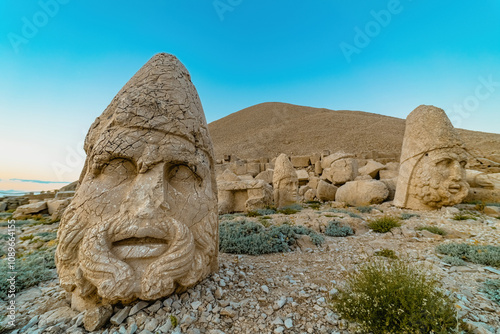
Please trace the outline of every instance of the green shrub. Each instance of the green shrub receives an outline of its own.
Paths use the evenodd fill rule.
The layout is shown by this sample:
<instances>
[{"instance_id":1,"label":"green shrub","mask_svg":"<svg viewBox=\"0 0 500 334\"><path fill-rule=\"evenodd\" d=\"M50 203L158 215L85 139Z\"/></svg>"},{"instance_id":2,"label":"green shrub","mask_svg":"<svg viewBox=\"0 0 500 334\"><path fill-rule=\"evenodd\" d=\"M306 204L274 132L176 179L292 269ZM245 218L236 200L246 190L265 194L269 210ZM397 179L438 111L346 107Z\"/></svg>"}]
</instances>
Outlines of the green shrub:
<instances>
[{"instance_id":1,"label":"green shrub","mask_svg":"<svg viewBox=\"0 0 500 334\"><path fill-rule=\"evenodd\" d=\"M460 221L472 219L470 220L476 220L476 217L473 216L469 214L460 213L456 213L452 218L454 220Z\"/></svg>"},{"instance_id":2,"label":"green shrub","mask_svg":"<svg viewBox=\"0 0 500 334\"><path fill-rule=\"evenodd\" d=\"M278 209L277 212L280 213L287 215L295 214L295 213L299 212L303 209L301 205L297 204L292 204Z\"/></svg>"},{"instance_id":3,"label":"green shrub","mask_svg":"<svg viewBox=\"0 0 500 334\"><path fill-rule=\"evenodd\" d=\"M383 248L385 249L379 250L381 251L377 251L374 253L377 257L378 256L384 257L392 259L396 259L398 258L394 250Z\"/></svg>"},{"instance_id":4,"label":"green shrub","mask_svg":"<svg viewBox=\"0 0 500 334\"><path fill-rule=\"evenodd\" d=\"M262 216L264 216L276 214L276 210L271 208L267 208L263 209L257 209L256 211Z\"/></svg>"},{"instance_id":5,"label":"green shrub","mask_svg":"<svg viewBox=\"0 0 500 334\"><path fill-rule=\"evenodd\" d=\"M464 260L460 258L455 256L451 256L447 255L448 256L444 256L441 260L442 262L447 263L453 266L463 266L466 264Z\"/></svg>"},{"instance_id":6,"label":"green shrub","mask_svg":"<svg viewBox=\"0 0 500 334\"><path fill-rule=\"evenodd\" d=\"M219 216L219 220L233 220L237 217L241 217L245 216L244 214L240 213L234 213L230 214L224 214Z\"/></svg>"},{"instance_id":7,"label":"green shrub","mask_svg":"<svg viewBox=\"0 0 500 334\"><path fill-rule=\"evenodd\" d=\"M443 254L456 257L471 262L479 264L500 267L500 246L485 245L471 245L463 243L449 243L447 244L441 244L436 247L436 251Z\"/></svg>"},{"instance_id":8,"label":"green shrub","mask_svg":"<svg viewBox=\"0 0 500 334\"><path fill-rule=\"evenodd\" d=\"M261 216L260 213L259 213L256 211L248 211L246 215L248 217L256 217Z\"/></svg>"},{"instance_id":9,"label":"green shrub","mask_svg":"<svg viewBox=\"0 0 500 334\"><path fill-rule=\"evenodd\" d=\"M359 206L361 207L356 207L357 210L362 213L370 213L373 209L373 207L369 206Z\"/></svg>"},{"instance_id":10,"label":"green shrub","mask_svg":"<svg viewBox=\"0 0 500 334\"><path fill-rule=\"evenodd\" d=\"M423 230L425 230L435 234L442 235L442 236L446 235L446 231L438 227L434 226L423 226L416 229L420 231Z\"/></svg>"},{"instance_id":11,"label":"green shrub","mask_svg":"<svg viewBox=\"0 0 500 334\"><path fill-rule=\"evenodd\" d=\"M340 209L332 208L333 209L329 209L328 212L341 213L346 214L353 218L358 218L362 219L363 218L359 215L350 211L344 209Z\"/></svg>"},{"instance_id":12,"label":"green shrub","mask_svg":"<svg viewBox=\"0 0 500 334\"><path fill-rule=\"evenodd\" d=\"M55 232L41 232L35 234L35 237L37 237L41 240L45 242L52 241L50 240L55 240L57 237L57 233Z\"/></svg>"},{"instance_id":13,"label":"green shrub","mask_svg":"<svg viewBox=\"0 0 500 334\"><path fill-rule=\"evenodd\" d=\"M21 255L15 259L15 271L17 272L16 281L16 291L18 292L44 281L49 280L55 277L54 273L50 270L55 268L54 256L55 246L47 250L34 252L26 255ZM8 262L3 259L0 263L0 282L7 282L8 274L11 271L8 267ZM0 298L5 300L8 289L8 284L0 284Z\"/></svg>"},{"instance_id":14,"label":"green shrub","mask_svg":"<svg viewBox=\"0 0 500 334\"><path fill-rule=\"evenodd\" d=\"M378 218L373 220L369 222L368 227L374 231L374 232L381 233L385 233L391 231L392 228L401 226L397 218L388 216L383 216L385 217Z\"/></svg>"},{"instance_id":15,"label":"green shrub","mask_svg":"<svg viewBox=\"0 0 500 334\"><path fill-rule=\"evenodd\" d=\"M484 283L484 287L481 291L485 292L493 301L500 305L500 279L495 279L493 280L488 280Z\"/></svg>"},{"instance_id":16,"label":"green shrub","mask_svg":"<svg viewBox=\"0 0 500 334\"><path fill-rule=\"evenodd\" d=\"M291 246L295 244L299 235L309 235L313 243L319 246L323 243L324 237L309 229L302 226L294 226L286 224L266 228L260 224L249 221L222 221L219 226L219 237L220 251L226 253L245 254L256 255L289 251Z\"/></svg>"},{"instance_id":17,"label":"green shrub","mask_svg":"<svg viewBox=\"0 0 500 334\"><path fill-rule=\"evenodd\" d=\"M321 206L321 204L319 203L312 203L308 204L308 207L314 210L319 210Z\"/></svg>"},{"instance_id":18,"label":"green shrub","mask_svg":"<svg viewBox=\"0 0 500 334\"><path fill-rule=\"evenodd\" d=\"M327 226L325 230L325 234L329 236L336 237L344 237L355 234L351 227L347 226L341 226L339 221L330 221Z\"/></svg>"},{"instance_id":19,"label":"green shrub","mask_svg":"<svg viewBox=\"0 0 500 334\"><path fill-rule=\"evenodd\" d=\"M174 315L170 315L170 319L172 328L176 328L178 324L178 320L177 319Z\"/></svg>"},{"instance_id":20,"label":"green shrub","mask_svg":"<svg viewBox=\"0 0 500 334\"><path fill-rule=\"evenodd\" d=\"M332 308L347 320L358 322L364 331L376 334L389 333L428 333L432 331L436 333L449 333L459 325L464 325L456 319L456 314L452 300L443 292L439 289L437 280L414 268L408 263L397 260L375 260L374 262L363 265L359 270L348 274L345 287L339 289L339 293L332 298Z\"/></svg>"},{"instance_id":21,"label":"green shrub","mask_svg":"<svg viewBox=\"0 0 500 334\"><path fill-rule=\"evenodd\" d=\"M403 220L407 220L412 218L415 217L421 217L417 214L407 213L402 213L401 215L401 219Z\"/></svg>"}]
</instances>

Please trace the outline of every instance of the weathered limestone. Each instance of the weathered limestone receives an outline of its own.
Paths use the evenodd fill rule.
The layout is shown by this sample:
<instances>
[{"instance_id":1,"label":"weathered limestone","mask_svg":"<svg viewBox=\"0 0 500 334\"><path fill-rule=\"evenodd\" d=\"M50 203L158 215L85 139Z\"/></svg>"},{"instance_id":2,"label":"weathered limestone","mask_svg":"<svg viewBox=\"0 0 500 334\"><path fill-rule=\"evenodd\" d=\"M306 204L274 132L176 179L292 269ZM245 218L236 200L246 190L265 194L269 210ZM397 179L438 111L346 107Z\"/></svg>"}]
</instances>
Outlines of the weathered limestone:
<instances>
[{"instance_id":1,"label":"weathered limestone","mask_svg":"<svg viewBox=\"0 0 500 334\"><path fill-rule=\"evenodd\" d=\"M338 202L343 202L349 205L356 206L361 206L373 204L379 204L386 200L389 195L389 190L383 181L373 180L361 180L348 182L337 189L335 200Z\"/></svg>"},{"instance_id":2,"label":"weathered limestone","mask_svg":"<svg viewBox=\"0 0 500 334\"><path fill-rule=\"evenodd\" d=\"M273 172L275 172L271 169L268 169L258 174L255 178L255 179L260 180L262 180L271 185L273 181Z\"/></svg>"},{"instance_id":3,"label":"weathered limestone","mask_svg":"<svg viewBox=\"0 0 500 334\"><path fill-rule=\"evenodd\" d=\"M46 212L47 210L47 203L43 201L39 202L37 202L20 206L14 211L12 218L16 219L25 215L37 214Z\"/></svg>"},{"instance_id":4,"label":"weathered limestone","mask_svg":"<svg viewBox=\"0 0 500 334\"><path fill-rule=\"evenodd\" d=\"M454 128L443 110L432 106L421 105L409 114L406 120L406 127L402 150L398 182L394 202L395 206L418 210L430 210L459 203L468 195L469 187L466 181L465 168L467 161L467 155L462 142Z\"/></svg>"},{"instance_id":5,"label":"weathered limestone","mask_svg":"<svg viewBox=\"0 0 500 334\"><path fill-rule=\"evenodd\" d=\"M298 176L291 162L286 154L280 154L276 160L273 176L274 202L275 206L279 208L298 202Z\"/></svg>"},{"instance_id":6,"label":"weathered limestone","mask_svg":"<svg viewBox=\"0 0 500 334\"><path fill-rule=\"evenodd\" d=\"M382 164L373 160L369 160L366 165L358 169L360 175L369 175L372 179L377 179L379 172L385 168L385 165Z\"/></svg>"},{"instance_id":7,"label":"weathered limestone","mask_svg":"<svg viewBox=\"0 0 500 334\"><path fill-rule=\"evenodd\" d=\"M135 299L152 300L188 289L218 268L218 235L217 192L215 178L213 149L201 103L187 70L176 57L163 53L156 55L136 73L117 95L103 113L93 124L87 135L84 146L87 156L75 197L63 216L58 233L59 244L56 253L56 262L61 286L72 294L72 307L81 310L120 302L127 303Z\"/></svg>"},{"instance_id":8,"label":"weathered limestone","mask_svg":"<svg viewBox=\"0 0 500 334\"><path fill-rule=\"evenodd\" d=\"M309 174L306 170L302 169L298 170L296 170L297 176L299 183L299 185L307 184L309 180Z\"/></svg>"},{"instance_id":9,"label":"weathered limestone","mask_svg":"<svg viewBox=\"0 0 500 334\"><path fill-rule=\"evenodd\" d=\"M258 179L254 179L248 180L242 179L227 169L218 179L217 183L219 203L219 214L223 214L235 212L246 212L258 209L272 204L272 187L265 181Z\"/></svg>"},{"instance_id":10,"label":"weathered limestone","mask_svg":"<svg viewBox=\"0 0 500 334\"><path fill-rule=\"evenodd\" d=\"M320 180L318 184L316 192L316 196L319 200L324 202L327 201L333 201L335 200L335 196L338 188L335 186L323 180Z\"/></svg>"},{"instance_id":11,"label":"weathered limestone","mask_svg":"<svg viewBox=\"0 0 500 334\"><path fill-rule=\"evenodd\" d=\"M296 168L304 168L309 166L310 164L310 156L291 156L290 158L292 165Z\"/></svg>"},{"instance_id":12,"label":"weathered limestone","mask_svg":"<svg viewBox=\"0 0 500 334\"><path fill-rule=\"evenodd\" d=\"M322 178L329 180L333 184L337 185L341 185L356 178L358 174L358 169L357 160L352 158L343 158L334 161L329 167L323 170Z\"/></svg>"}]
</instances>

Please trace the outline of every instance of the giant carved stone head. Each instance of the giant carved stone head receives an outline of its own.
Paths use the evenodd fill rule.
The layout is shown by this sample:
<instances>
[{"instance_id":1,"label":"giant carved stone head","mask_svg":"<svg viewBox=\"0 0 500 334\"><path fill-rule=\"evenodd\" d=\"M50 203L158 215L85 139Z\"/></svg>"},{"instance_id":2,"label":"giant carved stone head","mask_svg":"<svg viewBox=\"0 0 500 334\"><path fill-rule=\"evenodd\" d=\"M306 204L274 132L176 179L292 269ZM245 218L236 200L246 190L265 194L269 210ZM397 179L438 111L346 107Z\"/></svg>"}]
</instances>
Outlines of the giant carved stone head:
<instances>
[{"instance_id":1,"label":"giant carved stone head","mask_svg":"<svg viewBox=\"0 0 500 334\"><path fill-rule=\"evenodd\" d=\"M432 106L421 105L408 115L406 122L406 126L400 162L400 169L394 202L395 206L418 210L431 210L460 203L468 194L469 187L466 181L465 167L468 155L460 138L443 110Z\"/></svg>"},{"instance_id":2,"label":"giant carved stone head","mask_svg":"<svg viewBox=\"0 0 500 334\"><path fill-rule=\"evenodd\" d=\"M70 206L63 216L58 234L59 243L56 253L56 263L61 285L72 294L74 308L83 309L102 304L125 303L137 299L151 300L186 290L217 269L218 244L217 195L215 179L213 150L200 100L187 70L176 57L164 53L156 55L135 74L91 127L85 141L86 161L80 179L80 185Z\"/></svg>"}]
</instances>

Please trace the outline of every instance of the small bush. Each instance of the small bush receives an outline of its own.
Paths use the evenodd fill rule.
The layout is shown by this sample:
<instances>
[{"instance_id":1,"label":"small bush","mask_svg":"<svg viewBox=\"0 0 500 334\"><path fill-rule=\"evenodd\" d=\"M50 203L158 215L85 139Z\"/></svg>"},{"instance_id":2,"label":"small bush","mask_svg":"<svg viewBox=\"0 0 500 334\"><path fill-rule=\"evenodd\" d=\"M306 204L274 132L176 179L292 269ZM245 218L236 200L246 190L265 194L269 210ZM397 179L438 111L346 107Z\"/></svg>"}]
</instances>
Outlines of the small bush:
<instances>
[{"instance_id":1,"label":"small bush","mask_svg":"<svg viewBox=\"0 0 500 334\"><path fill-rule=\"evenodd\" d=\"M377 260L372 263L363 265L359 270L348 274L345 287L338 289L339 293L332 298L332 308L347 320L357 322L364 331L376 334L389 333L444 333L452 332L458 325L463 326L462 322L457 320L453 302L445 293L439 290L437 280L414 268L410 264L397 260Z\"/></svg>"},{"instance_id":2,"label":"small bush","mask_svg":"<svg viewBox=\"0 0 500 334\"><path fill-rule=\"evenodd\" d=\"M421 217L418 214L404 213L401 214L401 219L403 220L407 220L412 218L415 217Z\"/></svg>"},{"instance_id":3,"label":"small bush","mask_svg":"<svg viewBox=\"0 0 500 334\"><path fill-rule=\"evenodd\" d=\"M262 216L266 216L276 214L276 210L271 208L267 208L263 209L257 209L256 211Z\"/></svg>"},{"instance_id":4,"label":"small bush","mask_svg":"<svg viewBox=\"0 0 500 334\"><path fill-rule=\"evenodd\" d=\"M55 247L49 249L44 251L39 251L17 257L15 263L15 268L17 273L16 280L16 291L18 292L44 281L52 279L54 275L50 269L54 269L55 267L54 257ZM7 282L7 278L9 278L8 272L12 271L8 267L8 261L0 261L0 282ZM8 290L8 284L0 284L0 298L5 300L7 296L6 294Z\"/></svg>"},{"instance_id":5,"label":"small bush","mask_svg":"<svg viewBox=\"0 0 500 334\"><path fill-rule=\"evenodd\" d=\"M463 266L466 264L464 260L460 258L455 256L451 256L447 255L448 256L444 256L441 260L442 262L447 263L453 266Z\"/></svg>"},{"instance_id":6,"label":"small bush","mask_svg":"<svg viewBox=\"0 0 500 334\"><path fill-rule=\"evenodd\" d=\"M347 226L342 226L341 227L340 222L334 221L330 221L327 226L325 230L325 234L329 236L336 237L344 237L355 234L351 227Z\"/></svg>"},{"instance_id":7,"label":"small bush","mask_svg":"<svg viewBox=\"0 0 500 334\"><path fill-rule=\"evenodd\" d=\"M301 205L297 204L292 204L278 209L277 212L280 213L287 215L295 214L295 213L299 212L303 209Z\"/></svg>"},{"instance_id":8,"label":"small bush","mask_svg":"<svg viewBox=\"0 0 500 334\"><path fill-rule=\"evenodd\" d=\"M308 207L314 210L319 210L321 206L321 204L319 203L310 203L312 204L308 204Z\"/></svg>"},{"instance_id":9,"label":"small bush","mask_svg":"<svg viewBox=\"0 0 500 334\"><path fill-rule=\"evenodd\" d=\"M392 259L396 259L398 258L395 253L394 250L383 248L385 249L379 250L381 251L377 251L374 253L377 257L378 256L389 258Z\"/></svg>"},{"instance_id":10,"label":"small bush","mask_svg":"<svg viewBox=\"0 0 500 334\"><path fill-rule=\"evenodd\" d=\"M369 213L374 209L370 206L359 206L361 207L356 207L357 210L362 213Z\"/></svg>"},{"instance_id":11,"label":"small bush","mask_svg":"<svg viewBox=\"0 0 500 334\"><path fill-rule=\"evenodd\" d=\"M256 211L248 211L246 215L248 216L246 217L256 217L261 216L260 213L259 213Z\"/></svg>"},{"instance_id":12,"label":"small bush","mask_svg":"<svg viewBox=\"0 0 500 334\"><path fill-rule=\"evenodd\" d=\"M479 264L500 267L500 246L496 246L488 245L485 246L481 245L471 245L463 243L450 243L446 244L441 244L436 247L436 251L443 254L456 257L471 262Z\"/></svg>"},{"instance_id":13,"label":"small bush","mask_svg":"<svg viewBox=\"0 0 500 334\"><path fill-rule=\"evenodd\" d=\"M401 226L397 218L392 217L388 216L384 216L384 217L373 220L369 222L368 227L374 231L374 232L381 233L385 233L390 232L392 228Z\"/></svg>"},{"instance_id":14,"label":"small bush","mask_svg":"<svg viewBox=\"0 0 500 334\"><path fill-rule=\"evenodd\" d=\"M328 212L341 213L346 214L353 218L357 218L361 219L363 218L359 215L350 211L343 209L338 209L332 208L334 209L329 209Z\"/></svg>"},{"instance_id":15,"label":"small bush","mask_svg":"<svg viewBox=\"0 0 500 334\"><path fill-rule=\"evenodd\" d=\"M454 220L460 221L472 219L470 220L476 220L476 217L473 216L468 214L461 213L457 213L451 218Z\"/></svg>"},{"instance_id":16,"label":"small bush","mask_svg":"<svg viewBox=\"0 0 500 334\"><path fill-rule=\"evenodd\" d=\"M245 254L256 255L289 251L291 246L295 244L299 235L309 235L313 243L319 246L324 242L324 237L311 230L302 226L294 226L286 224L278 226L271 226L268 228L254 222L248 221L243 221L239 222L233 221L224 221L220 223L219 230L220 251L226 253Z\"/></svg>"},{"instance_id":17,"label":"small bush","mask_svg":"<svg viewBox=\"0 0 500 334\"><path fill-rule=\"evenodd\" d=\"M434 226L423 226L421 227L420 227L416 230L422 231L420 230L425 230L435 234L442 235L442 236L446 235L446 231L438 227Z\"/></svg>"},{"instance_id":18,"label":"small bush","mask_svg":"<svg viewBox=\"0 0 500 334\"><path fill-rule=\"evenodd\" d=\"M480 202L476 204L474 209L477 211L482 212L484 211L485 207L485 203L481 201L482 202Z\"/></svg>"},{"instance_id":19,"label":"small bush","mask_svg":"<svg viewBox=\"0 0 500 334\"><path fill-rule=\"evenodd\" d=\"M488 280L484 283L484 287L481 291L485 292L493 301L500 305L500 279L495 279L493 280Z\"/></svg>"}]
</instances>

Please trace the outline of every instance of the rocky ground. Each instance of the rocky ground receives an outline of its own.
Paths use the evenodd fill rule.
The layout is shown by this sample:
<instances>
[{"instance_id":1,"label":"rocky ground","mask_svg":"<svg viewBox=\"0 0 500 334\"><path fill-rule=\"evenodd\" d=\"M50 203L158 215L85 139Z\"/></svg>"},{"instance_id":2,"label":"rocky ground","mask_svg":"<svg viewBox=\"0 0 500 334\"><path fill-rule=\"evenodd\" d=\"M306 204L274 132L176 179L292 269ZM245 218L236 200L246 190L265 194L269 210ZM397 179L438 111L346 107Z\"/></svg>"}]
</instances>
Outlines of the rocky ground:
<instances>
[{"instance_id":1,"label":"rocky ground","mask_svg":"<svg viewBox=\"0 0 500 334\"><path fill-rule=\"evenodd\" d=\"M355 228L356 234L345 238L325 237L325 243L319 249L305 242L291 252L257 256L220 254L220 270L186 293L152 302L141 302L125 307L115 307L111 320L95 333L209 333L213 334L230 333L360 333L356 325L343 319L329 307L328 300L342 286L346 273L359 265L373 260L375 251L386 248L394 250L399 257L405 258L439 278L444 290L456 297L457 311L477 333L500 333L500 305L493 302L480 290L486 279L500 279L500 269L469 263L464 266L451 266L441 261L442 255L436 253L435 248L439 243L460 242L500 246L500 219L475 211L472 205L463 205L434 212L414 212L393 207L389 204L375 205L370 213L361 213L353 207L333 212L334 202L314 209L306 208L292 215L274 214L269 221L276 225L287 221L293 224L307 226L322 232L328 221L336 219ZM54 268L49 272L54 278L17 294L17 329L12 333L86 333L83 324L84 314L78 314L70 309L66 293L58 286ZM50 250L56 241L51 239L51 232L56 232L59 223L45 224L29 221L18 226L18 252L25 253ZM403 213L413 213L419 215L402 221L403 226L385 234L375 233L367 228L366 221L386 215L399 216ZM448 232L445 237L416 229L423 225L440 227ZM452 219L461 210L465 210L472 219L462 220ZM248 219L261 222L262 217L249 218L235 215L222 217L222 219ZM2 300L1 309L5 317L6 303ZM7 234L4 220L0 233Z\"/></svg>"}]
</instances>

